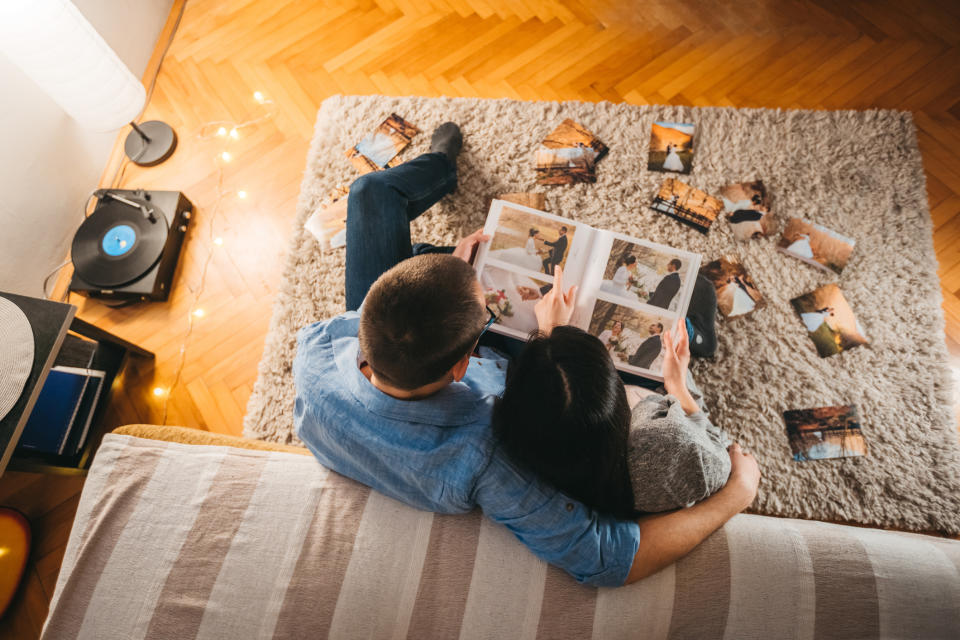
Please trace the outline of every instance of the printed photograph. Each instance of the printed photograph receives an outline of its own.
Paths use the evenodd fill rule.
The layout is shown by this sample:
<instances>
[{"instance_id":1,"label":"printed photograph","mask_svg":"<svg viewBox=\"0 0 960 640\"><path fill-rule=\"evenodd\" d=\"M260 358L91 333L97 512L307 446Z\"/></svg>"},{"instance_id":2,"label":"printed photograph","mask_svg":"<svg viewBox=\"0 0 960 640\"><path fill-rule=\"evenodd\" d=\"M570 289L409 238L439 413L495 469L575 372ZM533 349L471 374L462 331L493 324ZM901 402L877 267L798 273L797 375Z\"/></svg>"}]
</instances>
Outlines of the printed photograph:
<instances>
[{"instance_id":1,"label":"printed photograph","mask_svg":"<svg viewBox=\"0 0 960 640\"><path fill-rule=\"evenodd\" d=\"M322 202L319 209L314 212L304 224L305 228L313 234L324 248L338 248L346 245L346 222L349 185L337 185Z\"/></svg>"},{"instance_id":2,"label":"printed photograph","mask_svg":"<svg viewBox=\"0 0 960 640\"><path fill-rule=\"evenodd\" d=\"M480 280L485 292L486 303L497 316L496 323L519 333L518 337L525 337L539 327L534 310L536 303L553 287L550 282L533 278L487 264L481 273Z\"/></svg>"},{"instance_id":3,"label":"printed photograph","mask_svg":"<svg viewBox=\"0 0 960 640\"><path fill-rule=\"evenodd\" d=\"M491 242L488 258L518 266L531 271L541 272L552 276L557 265L566 268L566 259L576 231L576 225L569 222L560 222L523 211L504 206Z\"/></svg>"},{"instance_id":4,"label":"printed photograph","mask_svg":"<svg viewBox=\"0 0 960 640\"><path fill-rule=\"evenodd\" d=\"M816 347L819 357L828 357L868 343L863 330L837 284L831 283L799 297L792 299L791 303L799 315Z\"/></svg>"},{"instance_id":5,"label":"printed photograph","mask_svg":"<svg viewBox=\"0 0 960 640\"><path fill-rule=\"evenodd\" d=\"M659 376L662 363L662 333L670 329L675 321L669 317L648 313L598 298L593 311L588 332L600 339L616 363L646 369Z\"/></svg>"},{"instance_id":6,"label":"printed photograph","mask_svg":"<svg viewBox=\"0 0 960 640\"><path fill-rule=\"evenodd\" d=\"M571 119L566 119L542 141L541 146L537 149L535 159L536 163L537 183L542 185L559 184L571 184L583 182L591 183L596 182L595 166L607 153L608 147L581 125Z\"/></svg>"},{"instance_id":7,"label":"printed photograph","mask_svg":"<svg viewBox=\"0 0 960 640\"><path fill-rule=\"evenodd\" d=\"M648 157L648 170L666 172L690 173L693 161L693 140L695 125L689 123L653 122L651 129L651 136Z\"/></svg>"},{"instance_id":8,"label":"printed photograph","mask_svg":"<svg viewBox=\"0 0 960 640\"><path fill-rule=\"evenodd\" d=\"M699 272L712 282L716 289L718 308L725 317L734 317L746 315L766 305L765 301L752 279L736 256L728 255L704 265Z\"/></svg>"},{"instance_id":9,"label":"printed photograph","mask_svg":"<svg viewBox=\"0 0 960 640\"><path fill-rule=\"evenodd\" d=\"M363 174L384 169L390 166L395 166L401 162L396 156L407 146L415 135L419 133L419 129L393 112L384 122L355 146L346 151L346 155L353 165Z\"/></svg>"},{"instance_id":10,"label":"printed photograph","mask_svg":"<svg viewBox=\"0 0 960 640\"><path fill-rule=\"evenodd\" d=\"M726 214L726 218L730 224L735 236L740 240L747 240L772 235L776 232L776 221L770 210L770 197L762 181L758 180L751 182L745 182L728 185L721 189L720 194Z\"/></svg>"},{"instance_id":11,"label":"printed photograph","mask_svg":"<svg viewBox=\"0 0 960 640\"><path fill-rule=\"evenodd\" d=\"M689 276L689 266L684 259L673 254L617 238L613 242L601 285L601 290L611 295L620 297L669 310L675 311L679 303L679 293Z\"/></svg>"},{"instance_id":12,"label":"printed photograph","mask_svg":"<svg viewBox=\"0 0 960 640\"><path fill-rule=\"evenodd\" d=\"M867 455L867 446L861 430L860 422L855 404L839 406L787 411L783 414L794 461L803 461L862 456Z\"/></svg>"},{"instance_id":13,"label":"printed photograph","mask_svg":"<svg viewBox=\"0 0 960 640\"><path fill-rule=\"evenodd\" d=\"M787 222L778 245L778 249L811 265L840 274L845 267L854 249L855 240L822 226L800 218L791 218Z\"/></svg>"},{"instance_id":14,"label":"printed photograph","mask_svg":"<svg viewBox=\"0 0 960 640\"><path fill-rule=\"evenodd\" d=\"M669 178L664 181L651 206L654 210L663 213L691 226L702 233L706 234L723 209L723 204L720 199L709 195L674 178Z\"/></svg>"}]
</instances>

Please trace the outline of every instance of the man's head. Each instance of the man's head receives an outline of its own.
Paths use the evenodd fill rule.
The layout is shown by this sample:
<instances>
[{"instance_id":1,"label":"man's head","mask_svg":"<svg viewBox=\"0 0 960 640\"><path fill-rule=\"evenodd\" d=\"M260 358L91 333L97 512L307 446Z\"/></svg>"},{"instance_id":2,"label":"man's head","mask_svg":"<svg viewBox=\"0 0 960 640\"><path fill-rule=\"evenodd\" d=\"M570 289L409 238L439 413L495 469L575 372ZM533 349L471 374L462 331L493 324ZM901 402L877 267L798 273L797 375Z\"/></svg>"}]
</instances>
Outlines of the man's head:
<instances>
[{"instance_id":1,"label":"man's head","mask_svg":"<svg viewBox=\"0 0 960 640\"><path fill-rule=\"evenodd\" d=\"M669 272L674 272L679 270L682 266L682 262L678 259L674 258L669 263L667 268Z\"/></svg>"},{"instance_id":2,"label":"man's head","mask_svg":"<svg viewBox=\"0 0 960 640\"><path fill-rule=\"evenodd\" d=\"M663 327L662 323L652 323L648 328L650 335L658 335L662 333Z\"/></svg>"},{"instance_id":3,"label":"man's head","mask_svg":"<svg viewBox=\"0 0 960 640\"><path fill-rule=\"evenodd\" d=\"M562 236L566 235L567 231L567 227L565 226L561 226L559 232L560 232L560 236Z\"/></svg>"},{"instance_id":4,"label":"man's head","mask_svg":"<svg viewBox=\"0 0 960 640\"><path fill-rule=\"evenodd\" d=\"M360 347L370 367L377 378L398 389L413 390L442 379L457 365L466 361L487 319L482 289L471 266L461 259L446 254L424 254L405 260L380 276L370 289L362 306L359 333Z\"/></svg>"}]
</instances>

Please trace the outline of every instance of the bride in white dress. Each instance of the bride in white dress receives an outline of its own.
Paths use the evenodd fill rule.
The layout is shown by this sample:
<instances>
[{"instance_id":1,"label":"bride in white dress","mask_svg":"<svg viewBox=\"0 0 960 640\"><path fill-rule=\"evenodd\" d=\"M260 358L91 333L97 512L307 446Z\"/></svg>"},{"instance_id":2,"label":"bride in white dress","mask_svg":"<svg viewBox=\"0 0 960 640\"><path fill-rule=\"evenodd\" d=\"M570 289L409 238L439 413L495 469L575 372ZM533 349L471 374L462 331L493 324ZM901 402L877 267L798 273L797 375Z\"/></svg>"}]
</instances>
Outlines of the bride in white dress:
<instances>
[{"instance_id":1,"label":"bride in white dress","mask_svg":"<svg viewBox=\"0 0 960 640\"><path fill-rule=\"evenodd\" d=\"M810 243L810 235L805 233L800 235L799 238L787 247L786 251L807 259L813 259L814 255Z\"/></svg>"},{"instance_id":2,"label":"bride in white dress","mask_svg":"<svg viewBox=\"0 0 960 640\"><path fill-rule=\"evenodd\" d=\"M501 249L489 252L490 257L517 265L532 271L542 271L543 267L542 260L537 251L536 241L539 237L540 233L538 229L534 228L530 228L528 234L528 239L523 247L514 247L506 249Z\"/></svg>"},{"instance_id":3,"label":"bride in white dress","mask_svg":"<svg viewBox=\"0 0 960 640\"><path fill-rule=\"evenodd\" d=\"M755 308L756 303L753 299L735 279L731 278L725 288L725 290L720 297L725 297L729 295L731 298L731 310L728 315L731 317L742 315L750 312Z\"/></svg>"},{"instance_id":4,"label":"bride in white dress","mask_svg":"<svg viewBox=\"0 0 960 640\"><path fill-rule=\"evenodd\" d=\"M826 323L833 331L833 327L830 324L828 319L833 315L834 311L833 307L827 307L822 309L810 312L801 313L801 318L808 332L812 333L817 331L822 324Z\"/></svg>"},{"instance_id":5,"label":"bride in white dress","mask_svg":"<svg viewBox=\"0 0 960 640\"><path fill-rule=\"evenodd\" d=\"M684 166L681 160L675 151L675 147L668 145L667 148L667 156L662 167L666 170L673 171L684 171Z\"/></svg>"}]
</instances>

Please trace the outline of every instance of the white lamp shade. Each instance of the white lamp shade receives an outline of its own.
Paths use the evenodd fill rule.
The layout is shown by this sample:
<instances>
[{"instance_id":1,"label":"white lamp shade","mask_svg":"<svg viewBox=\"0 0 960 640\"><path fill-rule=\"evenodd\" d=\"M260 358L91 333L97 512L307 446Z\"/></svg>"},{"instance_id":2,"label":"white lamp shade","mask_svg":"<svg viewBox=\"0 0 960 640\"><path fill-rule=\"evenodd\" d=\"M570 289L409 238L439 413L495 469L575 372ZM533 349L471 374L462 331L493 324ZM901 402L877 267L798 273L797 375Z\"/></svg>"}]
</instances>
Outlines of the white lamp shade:
<instances>
[{"instance_id":1,"label":"white lamp shade","mask_svg":"<svg viewBox=\"0 0 960 640\"><path fill-rule=\"evenodd\" d=\"M74 5L68 0L0 0L0 50L70 115L84 127L96 131L108 131L117 129L136 118L144 106L145 91L143 86ZM15 99L12 95L3 99Z\"/></svg>"}]
</instances>

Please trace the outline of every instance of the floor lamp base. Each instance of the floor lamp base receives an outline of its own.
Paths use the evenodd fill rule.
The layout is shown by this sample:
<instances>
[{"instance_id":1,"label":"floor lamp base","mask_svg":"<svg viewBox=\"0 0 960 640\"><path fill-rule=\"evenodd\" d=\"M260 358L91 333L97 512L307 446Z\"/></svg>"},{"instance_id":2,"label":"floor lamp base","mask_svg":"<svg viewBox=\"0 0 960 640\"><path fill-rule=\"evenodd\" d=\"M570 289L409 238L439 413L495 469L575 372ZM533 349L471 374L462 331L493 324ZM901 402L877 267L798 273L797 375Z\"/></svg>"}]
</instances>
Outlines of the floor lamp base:
<instances>
[{"instance_id":1,"label":"floor lamp base","mask_svg":"<svg viewBox=\"0 0 960 640\"><path fill-rule=\"evenodd\" d=\"M128 135L125 141L124 148L126 156L134 163L141 166L153 166L161 163L172 155L177 145L177 137L175 131L166 123L155 120L138 124L130 123L133 129Z\"/></svg>"}]
</instances>

